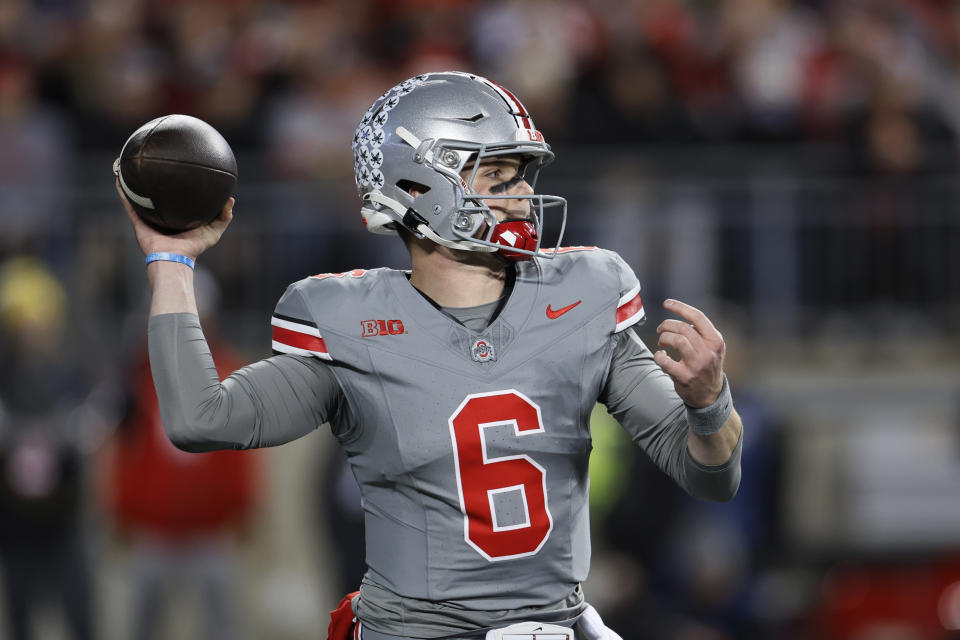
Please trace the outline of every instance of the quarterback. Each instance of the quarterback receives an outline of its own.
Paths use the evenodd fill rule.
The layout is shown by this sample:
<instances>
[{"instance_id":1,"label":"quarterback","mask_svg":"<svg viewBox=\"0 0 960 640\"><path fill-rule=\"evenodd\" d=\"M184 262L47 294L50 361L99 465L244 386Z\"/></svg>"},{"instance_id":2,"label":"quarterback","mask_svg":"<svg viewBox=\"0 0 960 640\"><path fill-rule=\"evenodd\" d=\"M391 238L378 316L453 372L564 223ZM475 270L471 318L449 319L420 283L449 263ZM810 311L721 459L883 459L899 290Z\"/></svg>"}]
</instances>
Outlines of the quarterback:
<instances>
[{"instance_id":1,"label":"quarterback","mask_svg":"<svg viewBox=\"0 0 960 640\"><path fill-rule=\"evenodd\" d=\"M198 320L193 284L193 260L217 242L232 218L232 199L213 223L172 237L156 233L126 207L147 262L152 298L148 332L151 366L165 430L176 446L189 451L274 446L296 439L327 423L347 455L362 492L368 569L357 594L345 600L333 635L378 640L426 638L617 639L587 603L580 587L589 569L588 464L591 447L589 416L596 401L602 402L657 465L692 496L719 501L732 499L740 482L741 425L723 372L724 340L701 310L670 299L663 306L679 318L662 321L655 354L633 331L645 317L638 278L616 253L593 247L544 246L544 220L552 215L561 235L567 212L563 198L534 193L538 173L554 156L517 96L490 80L468 73L446 72L416 76L386 91L365 113L353 137L353 155L363 223L370 232L399 235L412 256L409 272L379 268L310 276L287 287L271 319L274 355L237 371L220 383Z\"/></svg>"}]
</instances>

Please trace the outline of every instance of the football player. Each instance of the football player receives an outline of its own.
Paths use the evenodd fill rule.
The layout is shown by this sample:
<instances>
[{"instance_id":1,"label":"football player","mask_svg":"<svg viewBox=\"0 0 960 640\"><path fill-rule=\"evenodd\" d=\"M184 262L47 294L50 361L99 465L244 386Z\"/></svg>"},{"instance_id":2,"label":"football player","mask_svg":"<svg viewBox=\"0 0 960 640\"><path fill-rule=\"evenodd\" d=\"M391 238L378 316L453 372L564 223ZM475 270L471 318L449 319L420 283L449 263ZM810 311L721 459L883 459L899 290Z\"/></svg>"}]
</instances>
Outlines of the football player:
<instances>
[{"instance_id":1,"label":"football player","mask_svg":"<svg viewBox=\"0 0 960 640\"><path fill-rule=\"evenodd\" d=\"M536 177L554 155L520 101L507 89L472 73L444 72L416 76L386 91L363 116L352 141L363 223L370 232L400 235L411 255L411 270L372 269L311 276L287 287L272 318L274 356L240 369L220 384L198 321L193 291L193 260L216 243L232 219L232 199L214 223L176 236L158 234L126 208L147 261L152 300L149 334L151 364L165 429L174 444L188 451L274 446L299 438L326 422L345 451L362 492L368 569L357 594L343 602L339 631L370 640L421 638L568 638L616 638L586 602L580 586L589 568L588 471L591 408L600 400L659 467L694 497L722 501L734 496L740 481L741 425L723 372L724 340L703 312L674 299L663 304L677 319L665 319L658 328L660 348L653 354L633 331L645 317L638 279L619 255L601 248L544 246L544 219L552 217L562 236L567 204L561 197L535 194Z\"/></svg>"}]
</instances>

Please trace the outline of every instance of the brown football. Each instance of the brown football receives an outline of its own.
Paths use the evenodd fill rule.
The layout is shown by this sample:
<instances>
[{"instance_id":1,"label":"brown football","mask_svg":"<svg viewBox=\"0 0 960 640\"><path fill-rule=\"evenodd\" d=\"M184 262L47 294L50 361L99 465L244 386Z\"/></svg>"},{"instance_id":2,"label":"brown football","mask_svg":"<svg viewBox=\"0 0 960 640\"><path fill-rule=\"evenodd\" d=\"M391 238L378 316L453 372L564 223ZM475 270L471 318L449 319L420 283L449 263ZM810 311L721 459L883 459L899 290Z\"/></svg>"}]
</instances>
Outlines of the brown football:
<instances>
[{"instance_id":1,"label":"brown football","mask_svg":"<svg viewBox=\"0 0 960 640\"><path fill-rule=\"evenodd\" d=\"M136 212L152 226L166 233L178 233L206 224L217 217L228 199L234 194L238 178L237 165L232 149L222 135L208 123L192 116L175 114L156 118L137 129L126 141L114 166L114 172L119 178L124 193Z\"/></svg>"}]
</instances>

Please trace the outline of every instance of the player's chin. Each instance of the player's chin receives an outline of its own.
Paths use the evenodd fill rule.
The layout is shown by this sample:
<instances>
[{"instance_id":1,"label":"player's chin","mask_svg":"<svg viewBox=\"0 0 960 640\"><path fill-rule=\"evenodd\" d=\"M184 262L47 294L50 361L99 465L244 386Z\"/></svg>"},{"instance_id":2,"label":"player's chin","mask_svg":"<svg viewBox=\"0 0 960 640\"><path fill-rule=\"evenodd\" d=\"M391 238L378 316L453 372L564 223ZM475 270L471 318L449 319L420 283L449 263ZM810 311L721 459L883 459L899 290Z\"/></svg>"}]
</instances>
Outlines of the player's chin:
<instances>
[{"instance_id":1,"label":"player's chin","mask_svg":"<svg viewBox=\"0 0 960 640\"><path fill-rule=\"evenodd\" d=\"M454 260L462 264L483 267L496 271L503 270L509 262L497 252L480 251L457 249L451 249L450 252Z\"/></svg>"}]
</instances>

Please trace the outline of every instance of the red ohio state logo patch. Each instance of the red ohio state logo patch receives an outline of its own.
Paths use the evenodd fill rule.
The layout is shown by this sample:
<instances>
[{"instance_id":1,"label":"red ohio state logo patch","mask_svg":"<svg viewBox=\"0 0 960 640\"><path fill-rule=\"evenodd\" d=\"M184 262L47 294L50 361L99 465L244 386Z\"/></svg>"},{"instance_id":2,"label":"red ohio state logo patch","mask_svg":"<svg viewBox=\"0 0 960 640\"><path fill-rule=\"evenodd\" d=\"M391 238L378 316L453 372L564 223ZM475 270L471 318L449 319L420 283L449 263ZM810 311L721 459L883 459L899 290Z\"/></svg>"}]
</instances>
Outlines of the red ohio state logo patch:
<instances>
[{"instance_id":1,"label":"red ohio state logo patch","mask_svg":"<svg viewBox=\"0 0 960 640\"><path fill-rule=\"evenodd\" d=\"M483 338L476 339L471 348L472 359L477 362L488 362L497 359L493 345Z\"/></svg>"},{"instance_id":2,"label":"red ohio state logo patch","mask_svg":"<svg viewBox=\"0 0 960 640\"><path fill-rule=\"evenodd\" d=\"M365 320L361 321L362 331L362 337L370 337L388 335L396 335L405 333L405 329L401 320L396 319L390 320Z\"/></svg>"}]
</instances>

